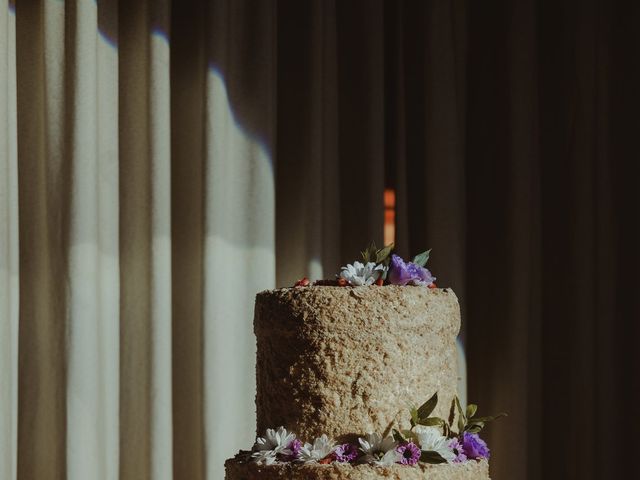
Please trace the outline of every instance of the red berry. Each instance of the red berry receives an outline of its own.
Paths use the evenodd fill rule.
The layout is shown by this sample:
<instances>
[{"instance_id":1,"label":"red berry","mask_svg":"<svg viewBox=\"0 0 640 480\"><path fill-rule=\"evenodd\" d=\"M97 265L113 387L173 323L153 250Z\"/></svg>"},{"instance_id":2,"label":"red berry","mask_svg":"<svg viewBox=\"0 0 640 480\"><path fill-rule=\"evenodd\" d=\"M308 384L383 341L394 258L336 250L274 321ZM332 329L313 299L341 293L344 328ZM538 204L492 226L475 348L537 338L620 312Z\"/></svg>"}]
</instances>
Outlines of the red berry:
<instances>
[{"instance_id":1,"label":"red berry","mask_svg":"<svg viewBox=\"0 0 640 480\"><path fill-rule=\"evenodd\" d=\"M297 281L294 286L295 287L304 287L309 286L310 282L308 278L307 277L303 277L302 279Z\"/></svg>"},{"instance_id":2,"label":"red berry","mask_svg":"<svg viewBox=\"0 0 640 480\"><path fill-rule=\"evenodd\" d=\"M381 278L378 278L375 283L378 286L383 286L384 282L385 281Z\"/></svg>"},{"instance_id":3,"label":"red berry","mask_svg":"<svg viewBox=\"0 0 640 480\"><path fill-rule=\"evenodd\" d=\"M432 284L428 285L428 288L437 288L437 285L434 283L430 283Z\"/></svg>"},{"instance_id":4,"label":"red berry","mask_svg":"<svg viewBox=\"0 0 640 480\"><path fill-rule=\"evenodd\" d=\"M319 464L328 464L332 463L335 459L334 455L332 454L331 454L326 457L318 461Z\"/></svg>"},{"instance_id":5,"label":"red berry","mask_svg":"<svg viewBox=\"0 0 640 480\"><path fill-rule=\"evenodd\" d=\"M339 278L338 281L338 286L339 286L343 287L348 285L348 284L347 280L343 278Z\"/></svg>"}]
</instances>

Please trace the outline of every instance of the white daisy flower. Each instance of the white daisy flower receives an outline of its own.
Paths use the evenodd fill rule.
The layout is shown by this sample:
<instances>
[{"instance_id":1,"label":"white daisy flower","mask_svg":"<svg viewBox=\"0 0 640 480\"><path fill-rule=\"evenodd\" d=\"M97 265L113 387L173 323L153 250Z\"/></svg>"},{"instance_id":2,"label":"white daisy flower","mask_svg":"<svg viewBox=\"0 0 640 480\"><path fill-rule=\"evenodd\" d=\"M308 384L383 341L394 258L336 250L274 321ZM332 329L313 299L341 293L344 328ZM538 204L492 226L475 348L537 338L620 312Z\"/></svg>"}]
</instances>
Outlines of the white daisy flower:
<instances>
[{"instance_id":1,"label":"white daisy flower","mask_svg":"<svg viewBox=\"0 0 640 480\"><path fill-rule=\"evenodd\" d=\"M270 465L274 463L278 460L278 456L290 456L292 453L289 447L296 438L295 434L289 432L283 427L279 427L277 430L267 429L265 436L257 438L253 448L252 458L256 463Z\"/></svg>"},{"instance_id":2,"label":"white daisy flower","mask_svg":"<svg viewBox=\"0 0 640 480\"><path fill-rule=\"evenodd\" d=\"M371 285L375 283L385 271L386 267L382 265L378 265L373 262L369 262L365 265L360 262L356 261L352 264L349 264L341 269L339 277L345 279L350 285L355 286Z\"/></svg>"},{"instance_id":3,"label":"white daisy flower","mask_svg":"<svg viewBox=\"0 0 640 480\"><path fill-rule=\"evenodd\" d=\"M400 459L400 455L396 450L398 443L390 436L383 438L379 433L370 433L364 438L359 438L360 447L364 455L360 460L365 463L372 463L376 465L387 466L397 463Z\"/></svg>"},{"instance_id":4,"label":"white daisy flower","mask_svg":"<svg viewBox=\"0 0 640 480\"><path fill-rule=\"evenodd\" d=\"M309 443L305 443L300 450L299 459L306 463L320 461L332 453L335 447L334 443L328 438L326 434L323 434L322 436L315 439L313 445Z\"/></svg>"},{"instance_id":5,"label":"white daisy flower","mask_svg":"<svg viewBox=\"0 0 640 480\"><path fill-rule=\"evenodd\" d=\"M447 462L451 462L456 459L456 455L451 448L447 437L443 436L437 428L431 427L427 427L418 426L414 430L422 451L434 451L444 458Z\"/></svg>"}]
</instances>

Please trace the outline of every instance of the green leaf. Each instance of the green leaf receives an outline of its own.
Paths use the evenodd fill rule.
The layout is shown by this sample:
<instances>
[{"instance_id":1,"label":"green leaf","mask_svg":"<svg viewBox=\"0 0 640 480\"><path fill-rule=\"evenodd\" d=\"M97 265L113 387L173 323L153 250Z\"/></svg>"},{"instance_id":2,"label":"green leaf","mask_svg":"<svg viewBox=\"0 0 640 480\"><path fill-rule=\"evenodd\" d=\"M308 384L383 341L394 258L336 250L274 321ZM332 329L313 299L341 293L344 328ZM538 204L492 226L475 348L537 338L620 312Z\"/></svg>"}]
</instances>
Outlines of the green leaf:
<instances>
[{"instance_id":1,"label":"green leaf","mask_svg":"<svg viewBox=\"0 0 640 480\"><path fill-rule=\"evenodd\" d=\"M460 433L464 431L466 420L461 406L459 400L457 396L454 397L454 398L458 412L458 430Z\"/></svg>"},{"instance_id":2,"label":"green leaf","mask_svg":"<svg viewBox=\"0 0 640 480\"><path fill-rule=\"evenodd\" d=\"M488 422L493 421L499 418L508 416L506 413L502 412L494 416L491 416L479 417L472 419L477 422Z\"/></svg>"},{"instance_id":3,"label":"green leaf","mask_svg":"<svg viewBox=\"0 0 640 480\"><path fill-rule=\"evenodd\" d=\"M438 453L434 451L422 451L420 461L431 464L437 464L446 463L446 460Z\"/></svg>"},{"instance_id":4,"label":"green leaf","mask_svg":"<svg viewBox=\"0 0 640 480\"><path fill-rule=\"evenodd\" d=\"M465 423L462 417L459 417L458 420L458 430L459 432L463 432L465 428Z\"/></svg>"},{"instance_id":5,"label":"green leaf","mask_svg":"<svg viewBox=\"0 0 640 480\"><path fill-rule=\"evenodd\" d=\"M422 267L423 267L427 264L430 255L431 249L428 250L419 254L415 256L412 262Z\"/></svg>"},{"instance_id":6,"label":"green leaf","mask_svg":"<svg viewBox=\"0 0 640 480\"><path fill-rule=\"evenodd\" d=\"M394 243L390 243L390 244L381 249L376 251L375 262L379 264L384 262L391 253L394 248Z\"/></svg>"},{"instance_id":7,"label":"green leaf","mask_svg":"<svg viewBox=\"0 0 640 480\"><path fill-rule=\"evenodd\" d=\"M428 400L421 406L418 409L418 415L420 419L424 419L428 418L435 408L437 404L438 400L437 392L435 392L432 397Z\"/></svg>"},{"instance_id":8,"label":"green leaf","mask_svg":"<svg viewBox=\"0 0 640 480\"><path fill-rule=\"evenodd\" d=\"M473 404L469 404L467 407L466 412L466 416L468 419L474 416L477 411L477 405Z\"/></svg>"},{"instance_id":9,"label":"green leaf","mask_svg":"<svg viewBox=\"0 0 640 480\"><path fill-rule=\"evenodd\" d=\"M419 425L428 426L439 426L444 424L445 423L443 419L436 417L430 417L426 418L420 418L418 422Z\"/></svg>"},{"instance_id":10,"label":"green leaf","mask_svg":"<svg viewBox=\"0 0 640 480\"><path fill-rule=\"evenodd\" d=\"M455 415L455 399L456 398L452 399L448 420L449 426L452 426L454 421Z\"/></svg>"},{"instance_id":11,"label":"green leaf","mask_svg":"<svg viewBox=\"0 0 640 480\"><path fill-rule=\"evenodd\" d=\"M376 258L378 250L375 244L375 242L371 242L367 248L362 252L361 253L362 258L365 264L369 262L376 262Z\"/></svg>"},{"instance_id":12,"label":"green leaf","mask_svg":"<svg viewBox=\"0 0 640 480\"><path fill-rule=\"evenodd\" d=\"M411 407L410 411L411 419L411 423L412 427L418 424L419 418L418 411L415 407Z\"/></svg>"},{"instance_id":13,"label":"green leaf","mask_svg":"<svg viewBox=\"0 0 640 480\"><path fill-rule=\"evenodd\" d=\"M393 429L393 437L395 441L400 442L405 442L405 438L399 430Z\"/></svg>"},{"instance_id":14,"label":"green leaf","mask_svg":"<svg viewBox=\"0 0 640 480\"><path fill-rule=\"evenodd\" d=\"M460 416L463 416L463 412L459 399L456 394L456 396L454 396L454 400L456 405L456 407Z\"/></svg>"},{"instance_id":15,"label":"green leaf","mask_svg":"<svg viewBox=\"0 0 640 480\"><path fill-rule=\"evenodd\" d=\"M482 429L483 427L479 425L475 425L471 426L467 426L464 430L470 433L479 433Z\"/></svg>"},{"instance_id":16,"label":"green leaf","mask_svg":"<svg viewBox=\"0 0 640 480\"><path fill-rule=\"evenodd\" d=\"M485 425L485 422L479 421L471 421L465 426L465 430L469 431L470 429L474 429L479 428L479 430L478 431L483 429Z\"/></svg>"}]
</instances>

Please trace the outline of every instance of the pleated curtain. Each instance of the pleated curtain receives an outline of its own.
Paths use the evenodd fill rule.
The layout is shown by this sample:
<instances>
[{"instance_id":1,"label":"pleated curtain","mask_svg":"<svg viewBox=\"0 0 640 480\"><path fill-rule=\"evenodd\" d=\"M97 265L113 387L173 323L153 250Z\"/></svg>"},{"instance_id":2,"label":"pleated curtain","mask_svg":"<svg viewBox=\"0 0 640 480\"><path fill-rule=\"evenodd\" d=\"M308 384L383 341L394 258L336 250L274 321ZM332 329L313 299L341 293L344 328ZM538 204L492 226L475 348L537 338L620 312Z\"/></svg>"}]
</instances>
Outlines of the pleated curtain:
<instances>
[{"instance_id":1,"label":"pleated curtain","mask_svg":"<svg viewBox=\"0 0 640 480\"><path fill-rule=\"evenodd\" d=\"M274 16L269 2L182 2L172 7L168 2L50 1L0 4L1 172L0 206L1 294L0 479L222 478L222 462L236 450L252 444L254 427L254 346L251 323L255 292L275 286L274 169L271 154L274 118ZM246 22L248 8L254 21Z\"/></svg>"},{"instance_id":2,"label":"pleated curtain","mask_svg":"<svg viewBox=\"0 0 640 480\"><path fill-rule=\"evenodd\" d=\"M431 266L441 286L451 286L461 299L469 400L480 403L481 414L510 413L483 433L492 448L492 479L600 479L622 477L637 446L638 359L638 281L640 226L637 151L640 71L638 9L619 2L526 0L521 2L349 0L189 0L179 1L0 0L0 479L223 479L223 460L254 440L254 341L251 328L254 294L261 289L289 285L303 276L329 278L371 240L382 243L384 188L396 190L397 251L406 257L432 246Z\"/></svg>"}]
</instances>

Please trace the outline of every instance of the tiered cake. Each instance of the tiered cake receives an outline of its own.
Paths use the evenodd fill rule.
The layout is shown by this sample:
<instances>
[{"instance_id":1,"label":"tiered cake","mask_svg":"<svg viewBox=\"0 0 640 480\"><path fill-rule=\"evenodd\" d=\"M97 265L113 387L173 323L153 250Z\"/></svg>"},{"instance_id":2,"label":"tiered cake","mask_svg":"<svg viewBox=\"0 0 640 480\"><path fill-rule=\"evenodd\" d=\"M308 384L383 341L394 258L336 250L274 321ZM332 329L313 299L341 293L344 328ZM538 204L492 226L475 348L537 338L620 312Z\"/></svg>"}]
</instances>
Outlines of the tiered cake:
<instances>
[{"instance_id":1,"label":"tiered cake","mask_svg":"<svg viewBox=\"0 0 640 480\"><path fill-rule=\"evenodd\" d=\"M452 290L426 287L369 284L361 286L302 286L262 292L256 297L254 327L257 340L257 432L259 437L270 428L266 438L259 438L251 452L242 452L226 462L226 480L275 479L372 479L483 480L489 478L486 454L470 459L463 454L462 445L449 447L450 439L434 426L438 422L419 418L421 413L438 420L460 416L454 413L457 373L455 340L460 328L460 313L457 298ZM429 455L420 431L438 430L427 434L440 442L440 455L434 453L436 462L424 462ZM417 407L436 392L439 400L418 412ZM410 448L417 452L412 462ZM366 435L377 431L378 437Z\"/></svg>"}]
</instances>

